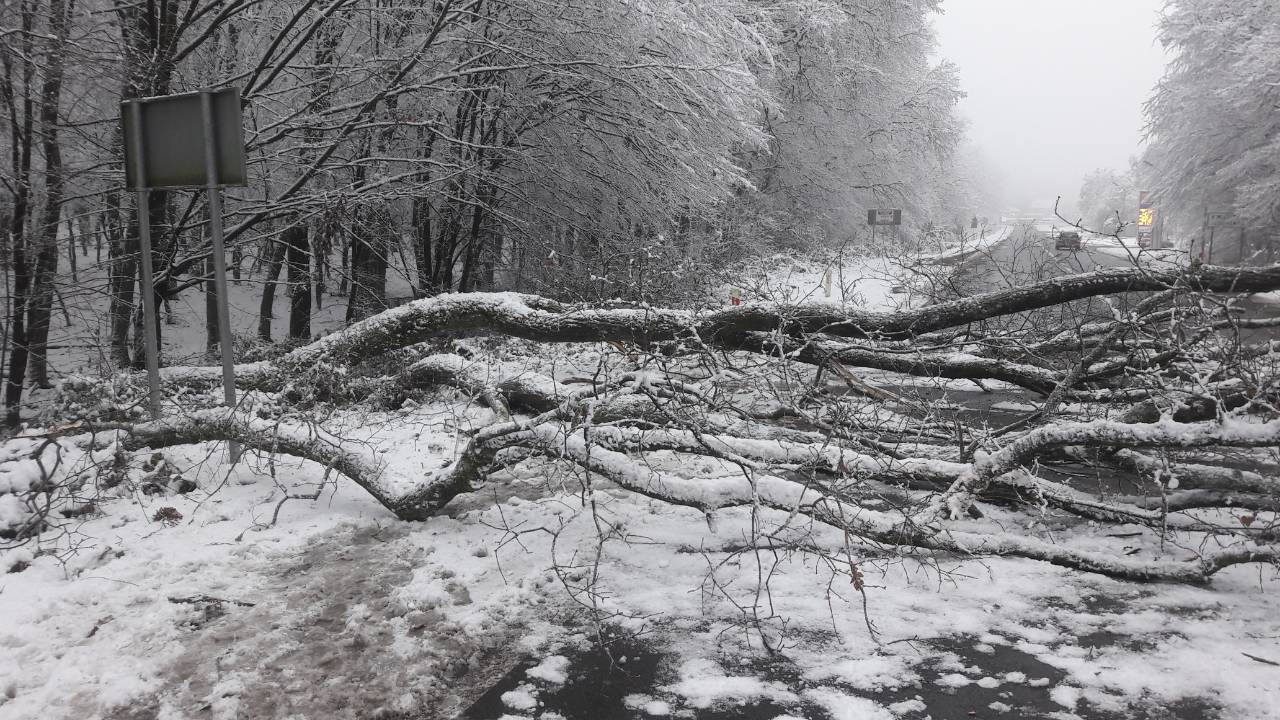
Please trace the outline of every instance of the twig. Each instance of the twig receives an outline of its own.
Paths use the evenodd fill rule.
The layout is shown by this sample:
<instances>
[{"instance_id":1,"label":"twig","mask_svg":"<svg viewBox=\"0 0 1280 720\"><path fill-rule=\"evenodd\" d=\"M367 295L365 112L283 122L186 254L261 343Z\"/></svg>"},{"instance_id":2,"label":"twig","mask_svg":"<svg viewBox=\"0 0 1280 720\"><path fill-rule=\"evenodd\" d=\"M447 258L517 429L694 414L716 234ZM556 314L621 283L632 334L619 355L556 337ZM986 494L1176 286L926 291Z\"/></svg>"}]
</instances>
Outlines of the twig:
<instances>
[{"instance_id":1,"label":"twig","mask_svg":"<svg viewBox=\"0 0 1280 720\"><path fill-rule=\"evenodd\" d=\"M1280 662L1275 661L1253 655L1248 653L1242 652L1241 654L1250 659L1268 665L1280 667Z\"/></svg>"}]
</instances>

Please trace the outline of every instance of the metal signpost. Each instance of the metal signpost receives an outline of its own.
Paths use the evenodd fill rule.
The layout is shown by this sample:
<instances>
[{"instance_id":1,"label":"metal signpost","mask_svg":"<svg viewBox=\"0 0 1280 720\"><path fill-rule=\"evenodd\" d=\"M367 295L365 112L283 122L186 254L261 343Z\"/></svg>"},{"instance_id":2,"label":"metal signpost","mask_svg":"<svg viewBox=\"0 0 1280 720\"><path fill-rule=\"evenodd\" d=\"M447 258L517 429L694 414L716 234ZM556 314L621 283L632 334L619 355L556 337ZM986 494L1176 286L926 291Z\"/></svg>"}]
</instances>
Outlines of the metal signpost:
<instances>
[{"instance_id":1,"label":"metal signpost","mask_svg":"<svg viewBox=\"0 0 1280 720\"><path fill-rule=\"evenodd\" d=\"M1235 229L1239 233L1240 253L1243 258L1244 236L1244 230L1243 225L1235 221L1233 213L1218 211L1206 211L1205 220L1202 236L1201 259L1208 264L1213 264L1215 241L1220 231Z\"/></svg>"},{"instance_id":2,"label":"metal signpost","mask_svg":"<svg viewBox=\"0 0 1280 720\"><path fill-rule=\"evenodd\" d=\"M891 226L895 228L895 234L897 228L901 225L902 213L901 209L870 209L868 212L868 224L872 230L872 239L874 243L876 236L876 228L880 226Z\"/></svg>"},{"instance_id":3,"label":"metal signpost","mask_svg":"<svg viewBox=\"0 0 1280 720\"><path fill-rule=\"evenodd\" d=\"M139 218L140 265L146 339L145 346L152 417L160 417L159 349L157 343L157 312L154 293L149 216L149 191L159 189L205 188L208 196L218 310L219 342L223 372L224 398L229 408L235 405L235 388L222 225L221 187L247 185L241 100L238 89L230 88L124 101L122 105L122 124L124 130L127 186L136 193ZM237 443L230 443L233 460L240 454ZM192 137L195 126L203 129L202 135Z\"/></svg>"},{"instance_id":4,"label":"metal signpost","mask_svg":"<svg viewBox=\"0 0 1280 720\"><path fill-rule=\"evenodd\" d=\"M143 150L143 123L140 103L125 103L123 116L132 120L132 127L125 134L127 168L133 168L132 178L139 181L126 183L136 192L136 207L139 225L141 291L144 315L144 334L145 359L148 377L150 409L153 419L159 419L161 412L161 406L156 308L155 304L149 214L150 210L149 192L146 186L146 160Z\"/></svg>"}]
</instances>

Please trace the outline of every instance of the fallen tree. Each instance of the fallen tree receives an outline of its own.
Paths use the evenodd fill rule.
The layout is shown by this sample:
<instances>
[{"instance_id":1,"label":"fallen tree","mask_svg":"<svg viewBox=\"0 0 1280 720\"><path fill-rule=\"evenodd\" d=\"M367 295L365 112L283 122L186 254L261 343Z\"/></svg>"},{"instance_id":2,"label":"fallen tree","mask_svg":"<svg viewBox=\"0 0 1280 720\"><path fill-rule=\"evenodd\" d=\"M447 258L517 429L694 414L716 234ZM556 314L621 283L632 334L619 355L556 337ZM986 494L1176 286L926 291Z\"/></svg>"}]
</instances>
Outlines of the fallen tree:
<instances>
[{"instance_id":1,"label":"fallen tree","mask_svg":"<svg viewBox=\"0 0 1280 720\"><path fill-rule=\"evenodd\" d=\"M1179 287L1198 293L1264 292L1280 288L1280 265L1263 268L1233 268L1202 265L1182 272L1141 268L1100 270L901 312L863 311L830 303L787 305L774 303L730 308L702 314L686 310L623 306L576 305L518 293L474 293L441 295L396 307L294 351L274 362L237 366L237 375L248 378L326 363L353 366L404 347L446 335L477 331L548 343L623 342L648 347L662 343L684 343L738 349L752 333L777 333L793 337L820 335L854 339L903 340L984 320L1088 298L1124 293L1161 291ZM169 368L164 374L171 383L215 378L217 368Z\"/></svg>"},{"instance_id":2,"label":"fallen tree","mask_svg":"<svg viewBox=\"0 0 1280 720\"><path fill-rule=\"evenodd\" d=\"M164 374L167 392L187 409L148 423L99 412L53 434L91 453L122 453L231 439L258 453L296 456L347 476L403 520L425 520L515 464L553 463L653 498L710 512L740 506L837 530L862 548L907 548L915 552L1023 557L1130 580L1202 583L1225 568L1244 563L1277 564L1277 466L1266 457L1280 442L1275 344L1242 344L1241 330L1275 327L1271 318L1240 318L1229 303L1203 302L1208 296L1280 288L1280 268L1195 267L1182 271L1116 270L1098 271L893 314L853 310L832 304L750 306L707 312L616 305L582 306L511 293L437 296L388 311L276 359L237 366L238 383L256 393L240 408L213 407L217 368L168 368ZM295 399L382 413L443 389L457 394L452 401L485 407L461 445L432 470L387 459L408 449L359 444L329 428ZM994 512L1067 518L1137 527L1153 539L1148 558L1110 554L1055 543L1050 536L994 530L984 519ZM1029 329L984 337L972 323L1033 309L1124 293L1143 294L1128 310L1046 338ZM1160 557L1160 541L1173 531L1219 546L1180 562ZM1001 393L1013 411L967 406L952 399L956 380ZM536 349L547 344L591 343L592 359L550 366ZM1124 478L1122 492L1085 488L1068 478L1085 472ZM523 357L509 341L485 345L465 340L478 334L531 341ZM1214 459L1237 451L1258 469L1231 469ZM711 461L710 470L681 470L688 457ZM90 382L63 390L69 397L103 388ZM112 389L120 405L130 393L117 380ZM42 523L29 523L15 537L39 532ZM60 485L52 473L42 492ZM94 405L70 400L62 409Z\"/></svg>"}]
</instances>

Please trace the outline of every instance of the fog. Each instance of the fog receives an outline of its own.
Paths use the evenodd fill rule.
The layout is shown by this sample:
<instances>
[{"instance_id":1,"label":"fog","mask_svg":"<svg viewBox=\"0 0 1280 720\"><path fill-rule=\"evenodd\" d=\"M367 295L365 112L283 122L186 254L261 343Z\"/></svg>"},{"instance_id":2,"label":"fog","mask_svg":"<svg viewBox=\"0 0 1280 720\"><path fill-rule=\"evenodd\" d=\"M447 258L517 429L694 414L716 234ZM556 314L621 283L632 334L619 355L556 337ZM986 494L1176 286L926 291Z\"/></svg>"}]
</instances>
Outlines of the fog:
<instances>
[{"instance_id":1,"label":"fog","mask_svg":"<svg viewBox=\"0 0 1280 720\"><path fill-rule=\"evenodd\" d=\"M1131 158L1140 152L1143 125L1142 106L1163 71L1164 55L1155 40L1155 26L1162 0L945 0L944 14L936 19L943 57L959 65L965 97L960 110L970 124L969 135L985 162L1001 176L996 179L1007 204L1022 207L1052 205L1055 197L1062 194L1064 202L1075 201L1084 175L1099 166L1127 170Z\"/></svg>"}]
</instances>

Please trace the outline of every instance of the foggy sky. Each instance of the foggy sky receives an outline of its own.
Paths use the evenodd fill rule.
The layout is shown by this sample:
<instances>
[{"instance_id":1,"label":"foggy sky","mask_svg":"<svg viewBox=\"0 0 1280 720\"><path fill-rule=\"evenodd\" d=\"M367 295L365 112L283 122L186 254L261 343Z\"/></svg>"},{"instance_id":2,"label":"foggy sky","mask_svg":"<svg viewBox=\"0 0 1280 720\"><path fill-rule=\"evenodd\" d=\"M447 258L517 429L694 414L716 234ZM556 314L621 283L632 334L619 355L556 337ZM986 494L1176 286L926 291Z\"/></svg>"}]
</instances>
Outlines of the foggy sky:
<instances>
[{"instance_id":1,"label":"foggy sky","mask_svg":"<svg viewBox=\"0 0 1280 720\"><path fill-rule=\"evenodd\" d=\"M1083 175L1101 166L1127 170L1130 157L1139 154L1143 123L1141 107L1163 70L1164 54L1154 39L1161 0L948 0L942 4L945 14L934 19L941 45L939 55L959 65L962 87L969 95L960 103L961 114L970 122L969 136L981 154L999 173L1008 204L1050 206L1059 193L1065 202L1076 200Z\"/></svg>"}]
</instances>

